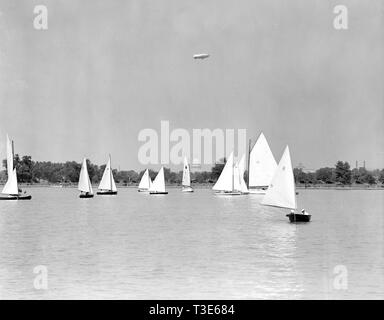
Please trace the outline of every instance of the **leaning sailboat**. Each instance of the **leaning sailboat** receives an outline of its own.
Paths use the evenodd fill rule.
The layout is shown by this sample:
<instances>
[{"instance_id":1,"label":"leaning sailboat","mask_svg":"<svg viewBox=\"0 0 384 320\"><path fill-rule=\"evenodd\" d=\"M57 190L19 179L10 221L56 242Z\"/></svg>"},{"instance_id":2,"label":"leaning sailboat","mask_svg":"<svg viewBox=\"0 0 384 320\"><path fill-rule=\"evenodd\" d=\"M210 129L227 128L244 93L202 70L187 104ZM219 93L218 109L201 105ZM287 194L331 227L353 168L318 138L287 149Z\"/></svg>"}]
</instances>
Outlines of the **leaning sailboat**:
<instances>
[{"instance_id":1,"label":"leaning sailboat","mask_svg":"<svg viewBox=\"0 0 384 320\"><path fill-rule=\"evenodd\" d=\"M101 190L96 193L99 195L115 195L117 194L117 190L115 182L113 176L113 174L111 166L111 157L109 154L109 158L103 174L102 179L100 183L98 189Z\"/></svg>"},{"instance_id":2,"label":"leaning sailboat","mask_svg":"<svg viewBox=\"0 0 384 320\"><path fill-rule=\"evenodd\" d=\"M162 166L161 168L152 184L149 189L149 192L151 195L155 195L168 194L168 193L165 188L165 183L164 170Z\"/></svg>"},{"instance_id":3,"label":"leaning sailboat","mask_svg":"<svg viewBox=\"0 0 384 320\"><path fill-rule=\"evenodd\" d=\"M249 193L256 194L265 194L276 170L277 164L267 141L263 133L261 132L255 144L249 154L248 185Z\"/></svg>"},{"instance_id":4,"label":"leaning sailboat","mask_svg":"<svg viewBox=\"0 0 384 320\"><path fill-rule=\"evenodd\" d=\"M84 158L81 169L79 178L78 189L81 192L79 197L82 198L90 198L94 197L93 191L92 187L87 168L87 163L86 158Z\"/></svg>"},{"instance_id":5,"label":"leaning sailboat","mask_svg":"<svg viewBox=\"0 0 384 320\"><path fill-rule=\"evenodd\" d=\"M184 157L183 171L182 184L182 192L194 192L193 188L191 186L190 171L190 167L189 165L186 157Z\"/></svg>"},{"instance_id":6,"label":"leaning sailboat","mask_svg":"<svg viewBox=\"0 0 384 320\"><path fill-rule=\"evenodd\" d=\"M275 174L261 203L263 205L278 207L283 208L291 209L291 213L286 215L290 220L292 222L306 222L310 221L311 215L298 214L294 213L297 208L296 195L295 188L295 184L291 160L289 149L288 145L285 149L281 159L276 170Z\"/></svg>"},{"instance_id":7,"label":"leaning sailboat","mask_svg":"<svg viewBox=\"0 0 384 320\"><path fill-rule=\"evenodd\" d=\"M16 169L13 164L14 156L13 141L11 141L7 135L6 139L7 163L7 172L8 178L6 183L3 188L2 192L2 196L0 196L0 200L30 200L33 196L26 194L26 192L22 193L21 192L18 187L17 174Z\"/></svg>"},{"instance_id":8,"label":"leaning sailboat","mask_svg":"<svg viewBox=\"0 0 384 320\"><path fill-rule=\"evenodd\" d=\"M242 195L241 190L240 184L239 175L235 173L234 164L233 151L228 158L222 171L217 181L212 189L217 192L214 194L221 195Z\"/></svg>"},{"instance_id":9,"label":"leaning sailboat","mask_svg":"<svg viewBox=\"0 0 384 320\"><path fill-rule=\"evenodd\" d=\"M146 169L140 181L138 188L138 192L149 192L150 186L151 188L152 182L149 173L148 169Z\"/></svg>"}]
</instances>

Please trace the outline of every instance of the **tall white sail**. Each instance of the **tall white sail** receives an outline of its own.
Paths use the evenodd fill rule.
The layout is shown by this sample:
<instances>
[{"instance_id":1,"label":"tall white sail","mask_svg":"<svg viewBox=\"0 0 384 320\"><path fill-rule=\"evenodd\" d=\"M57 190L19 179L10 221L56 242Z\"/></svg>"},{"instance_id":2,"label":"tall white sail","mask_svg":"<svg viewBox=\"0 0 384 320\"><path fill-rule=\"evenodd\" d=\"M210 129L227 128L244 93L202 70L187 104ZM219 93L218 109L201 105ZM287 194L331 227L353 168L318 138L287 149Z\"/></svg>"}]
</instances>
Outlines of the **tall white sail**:
<instances>
[{"instance_id":1,"label":"tall white sail","mask_svg":"<svg viewBox=\"0 0 384 320\"><path fill-rule=\"evenodd\" d=\"M9 137L7 133L6 139L6 143L7 161L7 169L8 179L12 176L13 172L13 148L11 140L10 141Z\"/></svg>"},{"instance_id":2,"label":"tall white sail","mask_svg":"<svg viewBox=\"0 0 384 320\"><path fill-rule=\"evenodd\" d=\"M151 186L151 178L150 178L148 169L146 169L140 181L138 188L144 190L149 190L150 186Z\"/></svg>"},{"instance_id":3,"label":"tall white sail","mask_svg":"<svg viewBox=\"0 0 384 320\"><path fill-rule=\"evenodd\" d=\"M85 158L84 158L81 169L80 174L78 186L78 190L82 191L83 192L87 192L91 194L93 194L93 190L91 184L87 168L87 163Z\"/></svg>"},{"instance_id":4,"label":"tall white sail","mask_svg":"<svg viewBox=\"0 0 384 320\"><path fill-rule=\"evenodd\" d=\"M276 206L285 208L296 209L297 207L296 201L295 186L294 178L291 160L290 156L289 147L287 146L283 154L271 183L261 203L264 205Z\"/></svg>"},{"instance_id":5,"label":"tall white sail","mask_svg":"<svg viewBox=\"0 0 384 320\"><path fill-rule=\"evenodd\" d=\"M245 181L244 179L245 167L245 156L243 153L243 155L238 163L239 173L240 187L240 191L243 193L247 193L249 192Z\"/></svg>"},{"instance_id":6,"label":"tall white sail","mask_svg":"<svg viewBox=\"0 0 384 320\"><path fill-rule=\"evenodd\" d=\"M233 151L228 158L226 163L216 183L213 187L212 189L216 191L226 191L230 192L233 191L234 187L234 170Z\"/></svg>"},{"instance_id":7,"label":"tall white sail","mask_svg":"<svg viewBox=\"0 0 384 320\"><path fill-rule=\"evenodd\" d=\"M277 164L266 139L263 133L261 133L250 154L249 171L249 187L264 187L270 184L274 174L277 167Z\"/></svg>"},{"instance_id":8,"label":"tall white sail","mask_svg":"<svg viewBox=\"0 0 384 320\"><path fill-rule=\"evenodd\" d=\"M184 157L183 175L182 180L182 186L186 187L190 187L191 186L190 177L190 168L186 157Z\"/></svg>"},{"instance_id":9,"label":"tall white sail","mask_svg":"<svg viewBox=\"0 0 384 320\"><path fill-rule=\"evenodd\" d=\"M104 171L101 181L98 188L100 190L108 190L117 191L117 190L113 176L112 170L111 167L111 159L109 156L109 159Z\"/></svg>"},{"instance_id":10,"label":"tall white sail","mask_svg":"<svg viewBox=\"0 0 384 320\"><path fill-rule=\"evenodd\" d=\"M14 169L8 178L8 179L2 191L3 194L14 195L18 195L18 189L17 176L16 169Z\"/></svg>"},{"instance_id":11,"label":"tall white sail","mask_svg":"<svg viewBox=\"0 0 384 320\"><path fill-rule=\"evenodd\" d=\"M165 185L164 170L162 166L151 186L150 187L149 191L152 192L165 192Z\"/></svg>"}]
</instances>

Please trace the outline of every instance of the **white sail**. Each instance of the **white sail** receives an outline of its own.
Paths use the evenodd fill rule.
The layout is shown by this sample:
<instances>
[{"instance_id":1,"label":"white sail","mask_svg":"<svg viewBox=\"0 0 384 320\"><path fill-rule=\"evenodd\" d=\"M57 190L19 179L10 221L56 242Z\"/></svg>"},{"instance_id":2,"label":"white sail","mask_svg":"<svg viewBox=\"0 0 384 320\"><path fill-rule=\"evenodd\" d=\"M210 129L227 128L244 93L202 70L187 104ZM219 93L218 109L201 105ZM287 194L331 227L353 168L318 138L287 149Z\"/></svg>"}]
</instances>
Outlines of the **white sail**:
<instances>
[{"instance_id":1,"label":"white sail","mask_svg":"<svg viewBox=\"0 0 384 320\"><path fill-rule=\"evenodd\" d=\"M296 201L295 186L294 178L290 155L289 148L287 145L277 168L275 174L269 187L261 203L264 205L276 206L285 208L296 209L297 207Z\"/></svg>"},{"instance_id":2,"label":"white sail","mask_svg":"<svg viewBox=\"0 0 384 320\"><path fill-rule=\"evenodd\" d=\"M113 176L112 170L111 167L111 159L109 156L109 159L104 171L101 181L98 188L100 190L106 190L117 191L117 190Z\"/></svg>"},{"instance_id":3,"label":"white sail","mask_svg":"<svg viewBox=\"0 0 384 320\"><path fill-rule=\"evenodd\" d=\"M245 181L244 179L245 167L245 155L243 155L238 163L239 172L240 186L240 191L243 193L247 193L249 192Z\"/></svg>"},{"instance_id":4,"label":"white sail","mask_svg":"<svg viewBox=\"0 0 384 320\"><path fill-rule=\"evenodd\" d=\"M234 174L233 181L233 190L236 191L240 191L241 189L241 175L239 167L239 163L238 162L234 165L233 172L233 176Z\"/></svg>"},{"instance_id":5,"label":"white sail","mask_svg":"<svg viewBox=\"0 0 384 320\"><path fill-rule=\"evenodd\" d=\"M16 169L14 169L8 178L8 179L2 191L3 194L14 195L18 195L18 189L17 176Z\"/></svg>"},{"instance_id":6,"label":"white sail","mask_svg":"<svg viewBox=\"0 0 384 320\"><path fill-rule=\"evenodd\" d=\"M190 177L190 168L186 157L184 157L183 177L182 178L182 186L186 187L190 187L191 186Z\"/></svg>"},{"instance_id":7,"label":"white sail","mask_svg":"<svg viewBox=\"0 0 384 320\"><path fill-rule=\"evenodd\" d=\"M84 158L81 169L79 178L78 189L79 190L83 192L87 192L91 194L93 194L93 190L91 184L87 168L87 163L85 158Z\"/></svg>"},{"instance_id":8,"label":"white sail","mask_svg":"<svg viewBox=\"0 0 384 320\"><path fill-rule=\"evenodd\" d=\"M216 183L213 187L212 189L216 191L226 191L230 192L233 191L234 187L234 178L233 176L234 172L233 167L234 167L233 162L233 151L228 158L226 163Z\"/></svg>"},{"instance_id":9,"label":"white sail","mask_svg":"<svg viewBox=\"0 0 384 320\"><path fill-rule=\"evenodd\" d=\"M6 139L6 143L7 161L7 169L8 179L12 176L13 172L13 148L11 140L10 141L9 137L7 133Z\"/></svg>"},{"instance_id":10,"label":"white sail","mask_svg":"<svg viewBox=\"0 0 384 320\"><path fill-rule=\"evenodd\" d=\"M164 170L162 166L151 186L150 187L149 191L152 192L165 192L165 185Z\"/></svg>"},{"instance_id":11,"label":"white sail","mask_svg":"<svg viewBox=\"0 0 384 320\"><path fill-rule=\"evenodd\" d=\"M146 169L140 181L138 188L144 190L148 190L150 188L151 182L151 178L150 178L148 169Z\"/></svg>"},{"instance_id":12,"label":"white sail","mask_svg":"<svg viewBox=\"0 0 384 320\"><path fill-rule=\"evenodd\" d=\"M249 165L249 187L260 187L267 186L270 184L274 174L277 167L277 164L266 139L263 133L261 133L250 154Z\"/></svg>"}]
</instances>

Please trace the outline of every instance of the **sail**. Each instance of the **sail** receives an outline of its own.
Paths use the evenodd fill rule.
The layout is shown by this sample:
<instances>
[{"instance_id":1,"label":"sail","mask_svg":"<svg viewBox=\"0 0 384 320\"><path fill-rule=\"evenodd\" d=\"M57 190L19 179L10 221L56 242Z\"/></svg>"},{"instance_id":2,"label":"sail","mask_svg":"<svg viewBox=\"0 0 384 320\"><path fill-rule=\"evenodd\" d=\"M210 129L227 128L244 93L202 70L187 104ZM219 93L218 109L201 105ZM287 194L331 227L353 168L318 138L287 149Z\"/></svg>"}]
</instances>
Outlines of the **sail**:
<instances>
[{"instance_id":1,"label":"sail","mask_svg":"<svg viewBox=\"0 0 384 320\"><path fill-rule=\"evenodd\" d=\"M243 193L247 193L249 192L245 181L244 179L245 165L245 156L243 153L243 155L238 163L239 172L240 186L240 191Z\"/></svg>"},{"instance_id":2,"label":"sail","mask_svg":"<svg viewBox=\"0 0 384 320\"><path fill-rule=\"evenodd\" d=\"M16 169L14 169L8 179L2 191L3 194L16 195L18 194L18 189L17 176Z\"/></svg>"},{"instance_id":3,"label":"sail","mask_svg":"<svg viewBox=\"0 0 384 320\"><path fill-rule=\"evenodd\" d=\"M93 194L93 190L91 184L87 168L87 163L85 158L84 158L81 169L79 178L78 189L79 190L83 192L87 192Z\"/></svg>"},{"instance_id":4,"label":"sail","mask_svg":"<svg viewBox=\"0 0 384 320\"><path fill-rule=\"evenodd\" d=\"M141 179L138 187L139 189L148 190L150 188L151 182L151 178L150 178L148 169L146 169Z\"/></svg>"},{"instance_id":5,"label":"sail","mask_svg":"<svg viewBox=\"0 0 384 320\"><path fill-rule=\"evenodd\" d=\"M296 209L297 207L296 201L295 186L294 178L290 155L289 148L287 145L277 168L275 174L269 187L261 203L264 205L276 206L285 208Z\"/></svg>"},{"instance_id":6,"label":"sail","mask_svg":"<svg viewBox=\"0 0 384 320\"><path fill-rule=\"evenodd\" d=\"M117 191L117 190L113 176L112 170L111 167L111 159L109 156L109 159L104 171L101 181L98 188L100 190L108 190Z\"/></svg>"},{"instance_id":7,"label":"sail","mask_svg":"<svg viewBox=\"0 0 384 320\"><path fill-rule=\"evenodd\" d=\"M7 161L7 169L8 179L12 176L13 172L13 148L11 140L10 141L8 134L6 137L6 143Z\"/></svg>"},{"instance_id":8,"label":"sail","mask_svg":"<svg viewBox=\"0 0 384 320\"><path fill-rule=\"evenodd\" d=\"M233 181L233 189L236 191L240 191L241 189L241 175L239 167L239 162L238 162L234 165L233 172L233 176L234 174Z\"/></svg>"},{"instance_id":9,"label":"sail","mask_svg":"<svg viewBox=\"0 0 384 320\"><path fill-rule=\"evenodd\" d=\"M249 187L257 187L268 186L270 183L277 167L276 161L273 155L266 139L263 133L261 133L252 150L250 154L249 165Z\"/></svg>"},{"instance_id":10,"label":"sail","mask_svg":"<svg viewBox=\"0 0 384 320\"><path fill-rule=\"evenodd\" d=\"M183 177L182 180L182 186L186 187L190 187L191 186L190 177L190 168L186 157L184 157Z\"/></svg>"},{"instance_id":11,"label":"sail","mask_svg":"<svg viewBox=\"0 0 384 320\"><path fill-rule=\"evenodd\" d=\"M228 158L226 163L216 183L213 187L212 189L216 191L229 191L229 192L233 191L233 151Z\"/></svg>"},{"instance_id":12,"label":"sail","mask_svg":"<svg viewBox=\"0 0 384 320\"><path fill-rule=\"evenodd\" d=\"M150 187L149 191L154 192L165 192L165 185L164 170L162 166L151 186Z\"/></svg>"}]
</instances>

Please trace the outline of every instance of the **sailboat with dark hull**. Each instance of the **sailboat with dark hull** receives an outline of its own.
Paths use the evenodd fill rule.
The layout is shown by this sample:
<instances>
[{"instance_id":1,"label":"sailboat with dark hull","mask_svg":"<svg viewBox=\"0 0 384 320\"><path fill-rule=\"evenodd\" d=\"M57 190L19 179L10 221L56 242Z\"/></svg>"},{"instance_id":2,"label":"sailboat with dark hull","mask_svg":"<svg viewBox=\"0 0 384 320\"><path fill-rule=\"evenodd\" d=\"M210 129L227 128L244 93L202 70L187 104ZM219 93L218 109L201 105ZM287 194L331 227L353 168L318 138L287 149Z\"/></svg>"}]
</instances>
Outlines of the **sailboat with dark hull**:
<instances>
[{"instance_id":1,"label":"sailboat with dark hull","mask_svg":"<svg viewBox=\"0 0 384 320\"><path fill-rule=\"evenodd\" d=\"M186 157L184 157L183 171L182 182L182 192L189 193L194 192L194 190L191 186L190 169L190 165L189 167L188 161Z\"/></svg>"},{"instance_id":2,"label":"sailboat with dark hull","mask_svg":"<svg viewBox=\"0 0 384 320\"><path fill-rule=\"evenodd\" d=\"M236 170L234 162L233 151L228 158L227 162L226 162L222 171L216 183L212 188L216 192L213 194L223 196L221 195L230 196L242 195L240 182L239 177L239 170Z\"/></svg>"},{"instance_id":3,"label":"sailboat with dark hull","mask_svg":"<svg viewBox=\"0 0 384 320\"><path fill-rule=\"evenodd\" d=\"M87 168L87 163L85 158L84 158L81 169L79 178L78 189L81 192L79 196L81 198L93 198L94 196L92 187Z\"/></svg>"},{"instance_id":4,"label":"sailboat with dark hull","mask_svg":"<svg viewBox=\"0 0 384 320\"><path fill-rule=\"evenodd\" d=\"M168 194L168 193L165 188L165 182L164 169L162 166L154 180L149 189L149 194L152 195L163 195Z\"/></svg>"},{"instance_id":5,"label":"sailboat with dark hull","mask_svg":"<svg viewBox=\"0 0 384 320\"><path fill-rule=\"evenodd\" d=\"M111 157L109 154L109 158L103 174L102 179L99 185L97 195L117 195L117 190L115 182L113 176L113 174L111 166Z\"/></svg>"},{"instance_id":6,"label":"sailboat with dark hull","mask_svg":"<svg viewBox=\"0 0 384 320\"><path fill-rule=\"evenodd\" d=\"M311 215L300 213L295 213L297 206L294 178L290 154L288 145L281 158L271 182L261 203L263 205L289 209L291 209L290 213L286 215L291 223L300 222L309 222L311 218Z\"/></svg>"},{"instance_id":7,"label":"sailboat with dark hull","mask_svg":"<svg viewBox=\"0 0 384 320\"><path fill-rule=\"evenodd\" d=\"M14 148L13 144L7 135L6 147L7 151L7 169L8 179L2 191L0 196L0 200L31 200L33 196L26 194L26 192L22 193L22 190L18 188L17 174L16 169L13 164L14 156Z\"/></svg>"}]
</instances>

